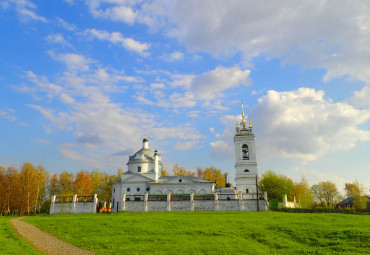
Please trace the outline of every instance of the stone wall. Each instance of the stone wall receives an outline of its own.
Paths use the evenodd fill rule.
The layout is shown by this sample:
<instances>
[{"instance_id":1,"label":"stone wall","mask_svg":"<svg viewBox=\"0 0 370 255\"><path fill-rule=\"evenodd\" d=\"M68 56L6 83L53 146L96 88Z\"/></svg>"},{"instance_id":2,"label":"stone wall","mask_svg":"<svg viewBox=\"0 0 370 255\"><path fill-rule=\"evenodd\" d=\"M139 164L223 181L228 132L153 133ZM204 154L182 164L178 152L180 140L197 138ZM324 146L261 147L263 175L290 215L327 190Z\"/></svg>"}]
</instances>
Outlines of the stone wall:
<instances>
[{"instance_id":1,"label":"stone wall","mask_svg":"<svg viewBox=\"0 0 370 255\"><path fill-rule=\"evenodd\" d=\"M74 194L72 202L63 202L57 201L57 197L54 195L51 200L50 210L50 214L68 214L89 213L96 213L97 211L98 199L96 194L95 194L92 201L79 201L78 196Z\"/></svg>"},{"instance_id":2,"label":"stone wall","mask_svg":"<svg viewBox=\"0 0 370 255\"><path fill-rule=\"evenodd\" d=\"M190 200L178 201L171 201L171 194L167 194L167 201L148 201L148 193L144 197L144 201L126 201L123 198L122 204L121 211L136 212L161 211L258 211L256 210L264 211L269 210L267 203L265 199L247 199L243 198L242 193L238 194L238 199L228 200L218 200L218 195L217 193L210 196L213 199L201 200L194 199L194 194L190 194Z\"/></svg>"}]
</instances>

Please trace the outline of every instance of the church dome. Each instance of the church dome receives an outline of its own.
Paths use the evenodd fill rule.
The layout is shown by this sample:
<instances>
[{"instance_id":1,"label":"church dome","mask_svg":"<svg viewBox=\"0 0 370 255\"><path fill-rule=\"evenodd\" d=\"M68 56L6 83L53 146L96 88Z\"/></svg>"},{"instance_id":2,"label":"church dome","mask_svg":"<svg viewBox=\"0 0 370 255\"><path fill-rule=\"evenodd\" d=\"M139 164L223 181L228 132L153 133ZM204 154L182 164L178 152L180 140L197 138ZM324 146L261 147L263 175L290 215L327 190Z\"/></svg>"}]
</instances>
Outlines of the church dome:
<instances>
[{"instance_id":1,"label":"church dome","mask_svg":"<svg viewBox=\"0 0 370 255\"><path fill-rule=\"evenodd\" d=\"M144 148L142 148L132 156L129 157L128 165L132 163L147 162L145 163L154 162L154 153L152 150Z\"/></svg>"}]
</instances>

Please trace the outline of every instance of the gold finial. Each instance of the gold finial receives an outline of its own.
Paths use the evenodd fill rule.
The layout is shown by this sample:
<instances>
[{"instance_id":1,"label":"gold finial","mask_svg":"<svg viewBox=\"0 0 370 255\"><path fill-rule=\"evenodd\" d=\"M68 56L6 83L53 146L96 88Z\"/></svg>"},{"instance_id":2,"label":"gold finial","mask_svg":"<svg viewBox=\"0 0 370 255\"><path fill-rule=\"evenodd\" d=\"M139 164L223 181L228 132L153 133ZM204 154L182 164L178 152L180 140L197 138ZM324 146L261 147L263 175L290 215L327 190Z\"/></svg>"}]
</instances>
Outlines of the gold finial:
<instances>
[{"instance_id":1,"label":"gold finial","mask_svg":"<svg viewBox=\"0 0 370 255\"><path fill-rule=\"evenodd\" d=\"M145 139L147 139L147 131L145 129Z\"/></svg>"},{"instance_id":2,"label":"gold finial","mask_svg":"<svg viewBox=\"0 0 370 255\"><path fill-rule=\"evenodd\" d=\"M245 117L244 113L243 100L242 102L242 122L245 123Z\"/></svg>"},{"instance_id":3,"label":"gold finial","mask_svg":"<svg viewBox=\"0 0 370 255\"><path fill-rule=\"evenodd\" d=\"M250 121L249 124L249 128L252 128L252 125Z\"/></svg>"},{"instance_id":4,"label":"gold finial","mask_svg":"<svg viewBox=\"0 0 370 255\"><path fill-rule=\"evenodd\" d=\"M239 128L239 123L237 121L236 127Z\"/></svg>"}]
</instances>

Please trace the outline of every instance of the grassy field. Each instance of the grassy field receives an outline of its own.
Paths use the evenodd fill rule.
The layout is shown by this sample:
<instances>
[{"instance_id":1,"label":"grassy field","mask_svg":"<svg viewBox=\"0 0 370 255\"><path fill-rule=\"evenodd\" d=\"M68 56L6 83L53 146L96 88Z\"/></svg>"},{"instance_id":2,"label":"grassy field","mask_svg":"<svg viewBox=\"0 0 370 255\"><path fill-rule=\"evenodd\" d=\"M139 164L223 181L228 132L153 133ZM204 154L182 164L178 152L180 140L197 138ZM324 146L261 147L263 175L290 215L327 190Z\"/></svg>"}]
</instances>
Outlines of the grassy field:
<instances>
[{"instance_id":1,"label":"grassy field","mask_svg":"<svg viewBox=\"0 0 370 255\"><path fill-rule=\"evenodd\" d=\"M25 220L79 247L103 254L368 254L370 249L370 215L322 214L310 214L271 212L151 212L149 213L118 213L103 215L90 214L78 215L59 215L28 217Z\"/></svg>"},{"instance_id":2,"label":"grassy field","mask_svg":"<svg viewBox=\"0 0 370 255\"><path fill-rule=\"evenodd\" d=\"M14 217L0 217L0 254L42 254L42 253L34 251L34 249L26 242L17 235L12 228L8 221Z\"/></svg>"}]
</instances>

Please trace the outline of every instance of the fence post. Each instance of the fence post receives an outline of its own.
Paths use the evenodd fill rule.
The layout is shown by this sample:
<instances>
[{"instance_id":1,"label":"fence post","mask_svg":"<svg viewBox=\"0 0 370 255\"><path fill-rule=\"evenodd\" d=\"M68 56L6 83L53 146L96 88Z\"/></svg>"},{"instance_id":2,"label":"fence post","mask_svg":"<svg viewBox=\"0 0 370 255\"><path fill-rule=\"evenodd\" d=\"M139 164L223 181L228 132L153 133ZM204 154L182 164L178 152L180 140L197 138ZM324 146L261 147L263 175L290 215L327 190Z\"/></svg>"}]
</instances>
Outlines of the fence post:
<instances>
[{"instance_id":1,"label":"fence post","mask_svg":"<svg viewBox=\"0 0 370 255\"><path fill-rule=\"evenodd\" d=\"M126 193L123 194L122 205L122 211L125 211L126 209Z\"/></svg>"},{"instance_id":2,"label":"fence post","mask_svg":"<svg viewBox=\"0 0 370 255\"><path fill-rule=\"evenodd\" d=\"M144 211L147 212L148 210L148 193L145 193L144 198Z\"/></svg>"},{"instance_id":3,"label":"fence post","mask_svg":"<svg viewBox=\"0 0 370 255\"><path fill-rule=\"evenodd\" d=\"M219 209L219 207L218 194L216 191L214 194L214 211L218 211Z\"/></svg>"},{"instance_id":4,"label":"fence post","mask_svg":"<svg viewBox=\"0 0 370 255\"><path fill-rule=\"evenodd\" d=\"M76 210L77 196L77 194L75 194L74 196L73 194L72 208L72 213L77 213L75 212Z\"/></svg>"},{"instance_id":5,"label":"fence post","mask_svg":"<svg viewBox=\"0 0 370 255\"><path fill-rule=\"evenodd\" d=\"M191 211L194 211L194 193L192 193L194 192L190 193L190 201L189 208L190 206L189 210Z\"/></svg>"},{"instance_id":6,"label":"fence post","mask_svg":"<svg viewBox=\"0 0 370 255\"><path fill-rule=\"evenodd\" d=\"M242 197L242 191L240 191L238 192L238 196L239 204L238 202L239 206L239 210L242 211L244 210L244 207Z\"/></svg>"},{"instance_id":7,"label":"fence post","mask_svg":"<svg viewBox=\"0 0 370 255\"><path fill-rule=\"evenodd\" d=\"M54 214L54 206L56 198L56 195L53 195L51 199L50 214Z\"/></svg>"},{"instance_id":8,"label":"fence post","mask_svg":"<svg viewBox=\"0 0 370 255\"><path fill-rule=\"evenodd\" d=\"M167 195L167 211L171 211L171 193L170 191Z\"/></svg>"},{"instance_id":9,"label":"fence post","mask_svg":"<svg viewBox=\"0 0 370 255\"><path fill-rule=\"evenodd\" d=\"M93 207L93 213L96 213L97 210L98 200L97 194L94 194Z\"/></svg>"}]
</instances>

